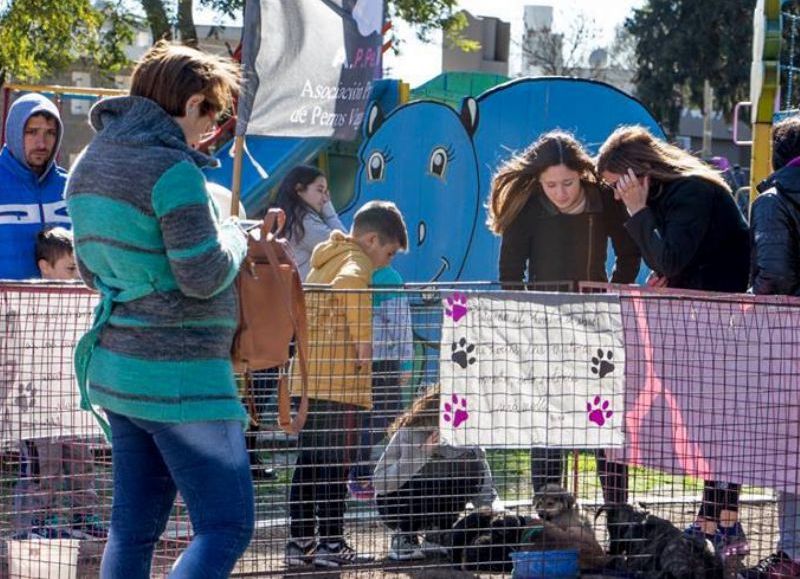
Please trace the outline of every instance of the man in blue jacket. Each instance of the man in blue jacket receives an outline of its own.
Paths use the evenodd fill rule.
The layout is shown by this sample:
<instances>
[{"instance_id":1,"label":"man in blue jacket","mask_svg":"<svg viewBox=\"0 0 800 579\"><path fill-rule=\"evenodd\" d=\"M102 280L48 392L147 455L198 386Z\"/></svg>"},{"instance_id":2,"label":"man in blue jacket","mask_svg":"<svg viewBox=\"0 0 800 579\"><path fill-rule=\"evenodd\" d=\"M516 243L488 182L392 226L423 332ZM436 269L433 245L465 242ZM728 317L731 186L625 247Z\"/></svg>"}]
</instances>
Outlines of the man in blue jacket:
<instances>
[{"instance_id":1,"label":"man in blue jacket","mask_svg":"<svg viewBox=\"0 0 800 579\"><path fill-rule=\"evenodd\" d=\"M40 94L30 93L18 98L10 107L6 121L6 143L0 152L0 279L23 279L39 277L35 256L35 241L37 233L47 225L70 226L63 194L68 173L54 163L63 136L63 127L57 107L48 99Z\"/></svg>"}]
</instances>

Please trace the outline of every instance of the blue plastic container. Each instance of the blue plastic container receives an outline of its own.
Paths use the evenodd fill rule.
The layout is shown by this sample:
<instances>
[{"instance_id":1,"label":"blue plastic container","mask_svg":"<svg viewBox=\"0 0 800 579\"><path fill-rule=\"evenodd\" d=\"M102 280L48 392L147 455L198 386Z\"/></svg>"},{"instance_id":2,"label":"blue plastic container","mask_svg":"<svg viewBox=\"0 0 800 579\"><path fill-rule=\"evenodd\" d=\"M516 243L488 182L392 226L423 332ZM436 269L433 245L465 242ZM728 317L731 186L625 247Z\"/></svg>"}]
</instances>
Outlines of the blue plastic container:
<instances>
[{"instance_id":1,"label":"blue plastic container","mask_svg":"<svg viewBox=\"0 0 800 579\"><path fill-rule=\"evenodd\" d=\"M510 553L513 563L512 579L574 579L579 576L578 555L578 550L563 550L561 551L523 551Z\"/></svg>"}]
</instances>

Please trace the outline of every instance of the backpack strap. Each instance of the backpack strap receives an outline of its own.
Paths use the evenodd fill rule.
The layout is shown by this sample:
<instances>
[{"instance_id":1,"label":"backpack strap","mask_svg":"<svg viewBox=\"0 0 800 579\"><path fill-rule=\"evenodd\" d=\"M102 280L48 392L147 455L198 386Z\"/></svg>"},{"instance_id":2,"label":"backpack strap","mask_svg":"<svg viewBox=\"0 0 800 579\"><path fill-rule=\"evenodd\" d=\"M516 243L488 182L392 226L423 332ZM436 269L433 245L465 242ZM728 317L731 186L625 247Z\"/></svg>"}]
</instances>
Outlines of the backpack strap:
<instances>
[{"instance_id":1,"label":"backpack strap","mask_svg":"<svg viewBox=\"0 0 800 579\"><path fill-rule=\"evenodd\" d=\"M307 316L305 305L305 298L296 267L292 276L291 287L287 287L279 271L279 264L273 243L285 224L285 213L279 209L270 209L265 217L261 238L271 269L281 288L282 306L290 310L293 326L301 379L301 400L296 416L292 420L290 394L287 376L288 372L285 368L278 384L278 424L288 434L298 434L302 429L307 419L309 402L308 395L308 370L307 357L308 339ZM277 223L277 230L273 230Z\"/></svg>"}]
</instances>

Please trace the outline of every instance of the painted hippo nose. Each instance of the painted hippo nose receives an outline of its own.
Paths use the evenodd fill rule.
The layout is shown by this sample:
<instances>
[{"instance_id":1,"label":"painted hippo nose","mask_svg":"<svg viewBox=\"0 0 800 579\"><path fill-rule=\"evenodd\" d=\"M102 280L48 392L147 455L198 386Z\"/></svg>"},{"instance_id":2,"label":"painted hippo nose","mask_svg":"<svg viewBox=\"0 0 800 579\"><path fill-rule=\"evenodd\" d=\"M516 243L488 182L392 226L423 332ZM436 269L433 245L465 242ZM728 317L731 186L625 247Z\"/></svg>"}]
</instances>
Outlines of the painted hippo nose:
<instances>
[{"instance_id":1,"label":"painted hippo nose","mask_svg":"<svg viewBox=\"0 0 800 579\"><path fill-rule=\"evenodd\" d=\"M427 227L424 221L420 221L417 228L417 246L421 246L424 242L427 235Z\"/></svg>"}]
</instances>

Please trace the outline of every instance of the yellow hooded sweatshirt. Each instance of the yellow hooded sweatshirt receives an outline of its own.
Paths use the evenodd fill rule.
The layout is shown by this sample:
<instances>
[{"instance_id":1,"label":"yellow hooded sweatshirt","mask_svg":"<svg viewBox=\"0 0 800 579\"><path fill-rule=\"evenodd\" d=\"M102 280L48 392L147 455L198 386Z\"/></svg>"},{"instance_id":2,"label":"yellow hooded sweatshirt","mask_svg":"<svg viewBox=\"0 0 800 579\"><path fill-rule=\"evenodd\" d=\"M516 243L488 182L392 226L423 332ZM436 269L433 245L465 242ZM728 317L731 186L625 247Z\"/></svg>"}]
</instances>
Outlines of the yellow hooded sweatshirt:
<instances>
[{"instance_id":1,"label":"yellow hooded sweatshirt","mask_svg":"<svg viewBox=\"0 0 800 579\"><path fill-rule=\"evenodd\" d=\"M367 360L361 369L357 369L356 343L372 343L372 298L369 292L306 290L309 334L309 375L308 386L310 398L346 403L370 409L372 405L371 387L371 361ZM328 285L335 290L368 290L374 267L370 259L353 239L340 231L333 231L327 241L316 245L311 258L311 270L306 279L307 283ZM292 394L299 397L301 386L298 364L294 364L292 379Z\"/></svg>"}]
</instances>

